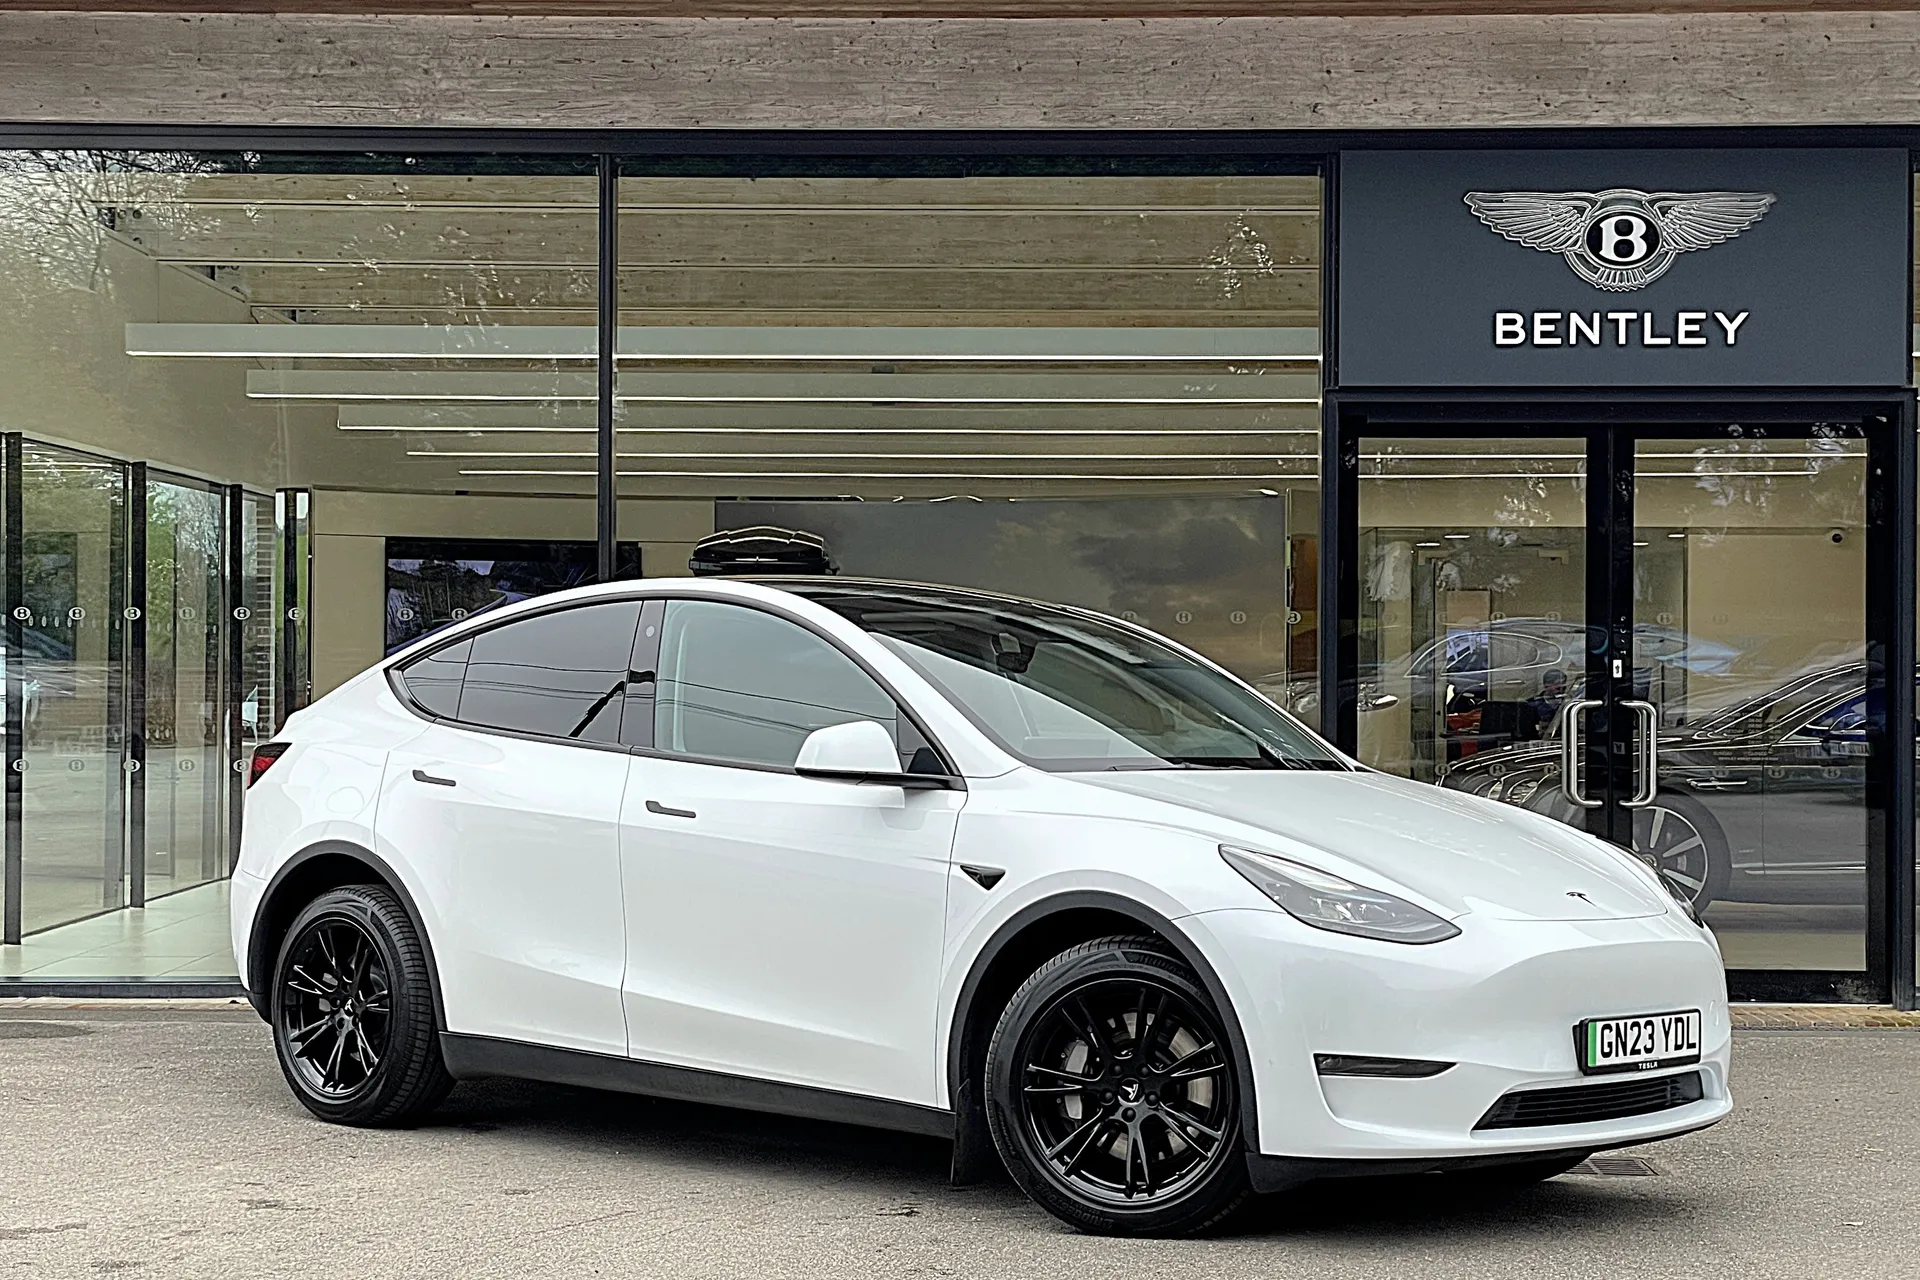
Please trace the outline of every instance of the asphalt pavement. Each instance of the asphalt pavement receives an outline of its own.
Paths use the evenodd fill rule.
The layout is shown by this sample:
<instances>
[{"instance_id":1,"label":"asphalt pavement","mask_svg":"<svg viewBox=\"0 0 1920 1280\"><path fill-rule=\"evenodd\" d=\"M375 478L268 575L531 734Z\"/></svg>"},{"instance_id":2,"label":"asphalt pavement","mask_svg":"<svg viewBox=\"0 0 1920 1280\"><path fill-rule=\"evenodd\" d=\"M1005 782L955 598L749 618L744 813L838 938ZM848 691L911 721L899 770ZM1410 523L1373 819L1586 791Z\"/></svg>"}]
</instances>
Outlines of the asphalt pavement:
<instances>
[{"instance_id":1,"label":"asphalt pavement","mask_svg":"<svg viewBox=\"0 0 1920 1280\"><path fill-rule=\"evenodd\" d=\"M1537 1280L1920 1277L1920 1030L1740 1032L1735 1052L1736 1115L1706 1133L1634 1151L1657 1170L1652 1176L1566 1175L1520 1193L1489 1195L1442 1177L1338 1185L1266 1200L1225 1233L1194 1241L1121 1241L1075 1235L1027 1203L1009 1183L949 1188L944 1144L847 1127L506 1081L461 1085L429 1125L410 1131L361 1131L321 1125L296 1105L279 1077L265 1027L246 1010L0 1009L0 1277L268 1277L750 1277L754 1280L960 1276L1227 1280L1233 1277L1520 1277Z\"/></svg>"}]
</instances>

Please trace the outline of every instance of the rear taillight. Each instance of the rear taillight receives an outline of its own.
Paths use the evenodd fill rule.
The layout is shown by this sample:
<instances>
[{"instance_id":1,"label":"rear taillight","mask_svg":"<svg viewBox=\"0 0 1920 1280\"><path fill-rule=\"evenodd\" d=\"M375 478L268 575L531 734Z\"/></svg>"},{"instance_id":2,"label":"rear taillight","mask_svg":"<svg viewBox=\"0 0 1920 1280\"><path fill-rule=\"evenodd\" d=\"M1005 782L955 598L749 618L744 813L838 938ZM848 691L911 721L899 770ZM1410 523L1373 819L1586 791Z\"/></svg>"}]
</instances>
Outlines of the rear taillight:
<instances>
[{"instance_id":1,"label":"rear taillight","mask_svg":"<svg viewBox=\"0 0 1920 1280\"><path fill-rule=\"evenodd\" d=\"M249 788L260 780L277 760L288 750L290 744L279 742L268 742L256 747L250 759L246 783Z\"/></svg>"}]
</instances>

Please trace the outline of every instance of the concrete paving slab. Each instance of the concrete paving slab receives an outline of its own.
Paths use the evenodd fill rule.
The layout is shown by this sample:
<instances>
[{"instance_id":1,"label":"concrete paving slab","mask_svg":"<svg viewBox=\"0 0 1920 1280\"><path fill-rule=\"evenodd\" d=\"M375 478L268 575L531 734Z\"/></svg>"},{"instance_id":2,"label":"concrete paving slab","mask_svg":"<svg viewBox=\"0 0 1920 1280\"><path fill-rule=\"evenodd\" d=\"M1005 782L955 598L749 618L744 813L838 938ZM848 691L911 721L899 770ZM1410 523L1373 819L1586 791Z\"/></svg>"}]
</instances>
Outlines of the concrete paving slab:
<instances>
[{"instance_id":1,"label":"concrete paving slab","mask_svg":"<svg viewBox=\"0 0 1920 1280\"><path fill-rule=\"evenodd\" d=\"M1900 1031L1752 1031L1737 1038L1735 1117L1700 1135L1619 1154L1649 1160L1653 1176L1571 1174L1514 1195L1490 1195L1439 1177L1338 1185L1268 1200L1222 1235L1195 1241L1115 1241L1074 1235L1031 1206L1005 1181L961 1190L946 1186L944 1144L845 1127L514 1082L464 1084L427 1126L399 1133L326 1127L297 1107L278 1075L265 1027L244 1008L56 1008L42 1005L0 1011L0 1047L0 1276L297 1277L695 1277L816 1280L888 1277L1373 1278L1526 1276L1531 1280L1802 1280L1913 1277L1920 1230L1920 1037Z\"/></svg>"}]
</instances>

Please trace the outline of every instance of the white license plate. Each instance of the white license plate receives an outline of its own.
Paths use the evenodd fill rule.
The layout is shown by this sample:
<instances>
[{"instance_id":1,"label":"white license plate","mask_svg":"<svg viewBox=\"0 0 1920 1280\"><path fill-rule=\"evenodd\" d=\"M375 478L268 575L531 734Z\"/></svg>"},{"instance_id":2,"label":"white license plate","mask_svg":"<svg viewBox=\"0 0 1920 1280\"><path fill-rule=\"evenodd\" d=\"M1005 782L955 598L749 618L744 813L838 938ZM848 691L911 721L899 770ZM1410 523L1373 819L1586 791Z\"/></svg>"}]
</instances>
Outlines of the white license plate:
<instances>
[{"instance_id":1,"label":"white license plate","mask_svg":"<svg viewBox=\"0 0 1920 1280\"><path fill-rule=\"evenodd\" d=\"M1575 1033L1580 1070L1586 1074L1653 1069L1696 1062L1700 1060L1701 1014L1698 1009L1627 1017L1586 1020L1576 1026Z\"/></svg>"}]
</instances>

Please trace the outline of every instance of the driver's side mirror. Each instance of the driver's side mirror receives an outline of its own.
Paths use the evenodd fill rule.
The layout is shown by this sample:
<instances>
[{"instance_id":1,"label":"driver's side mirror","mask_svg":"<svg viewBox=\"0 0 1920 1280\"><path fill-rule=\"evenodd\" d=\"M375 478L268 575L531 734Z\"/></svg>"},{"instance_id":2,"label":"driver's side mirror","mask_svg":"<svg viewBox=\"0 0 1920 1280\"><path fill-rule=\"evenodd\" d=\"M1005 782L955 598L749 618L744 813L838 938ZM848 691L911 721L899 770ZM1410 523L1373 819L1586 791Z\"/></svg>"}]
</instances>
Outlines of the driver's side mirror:
<instances>
[{"instance_id":1,"label":"driver's side mirror","mask_svg":"<svg viewBox=\"0 0 1920 1280\"><path fill-rule=\"evenodd\" d=\"M892 733L875 721L861 720L825 727L811 732L802 744L793 768L798 775L826 780L898 786L911 789L958 789L958 780L942 776L907 772L902 769Z\"/></svg>"}]
</instances>

